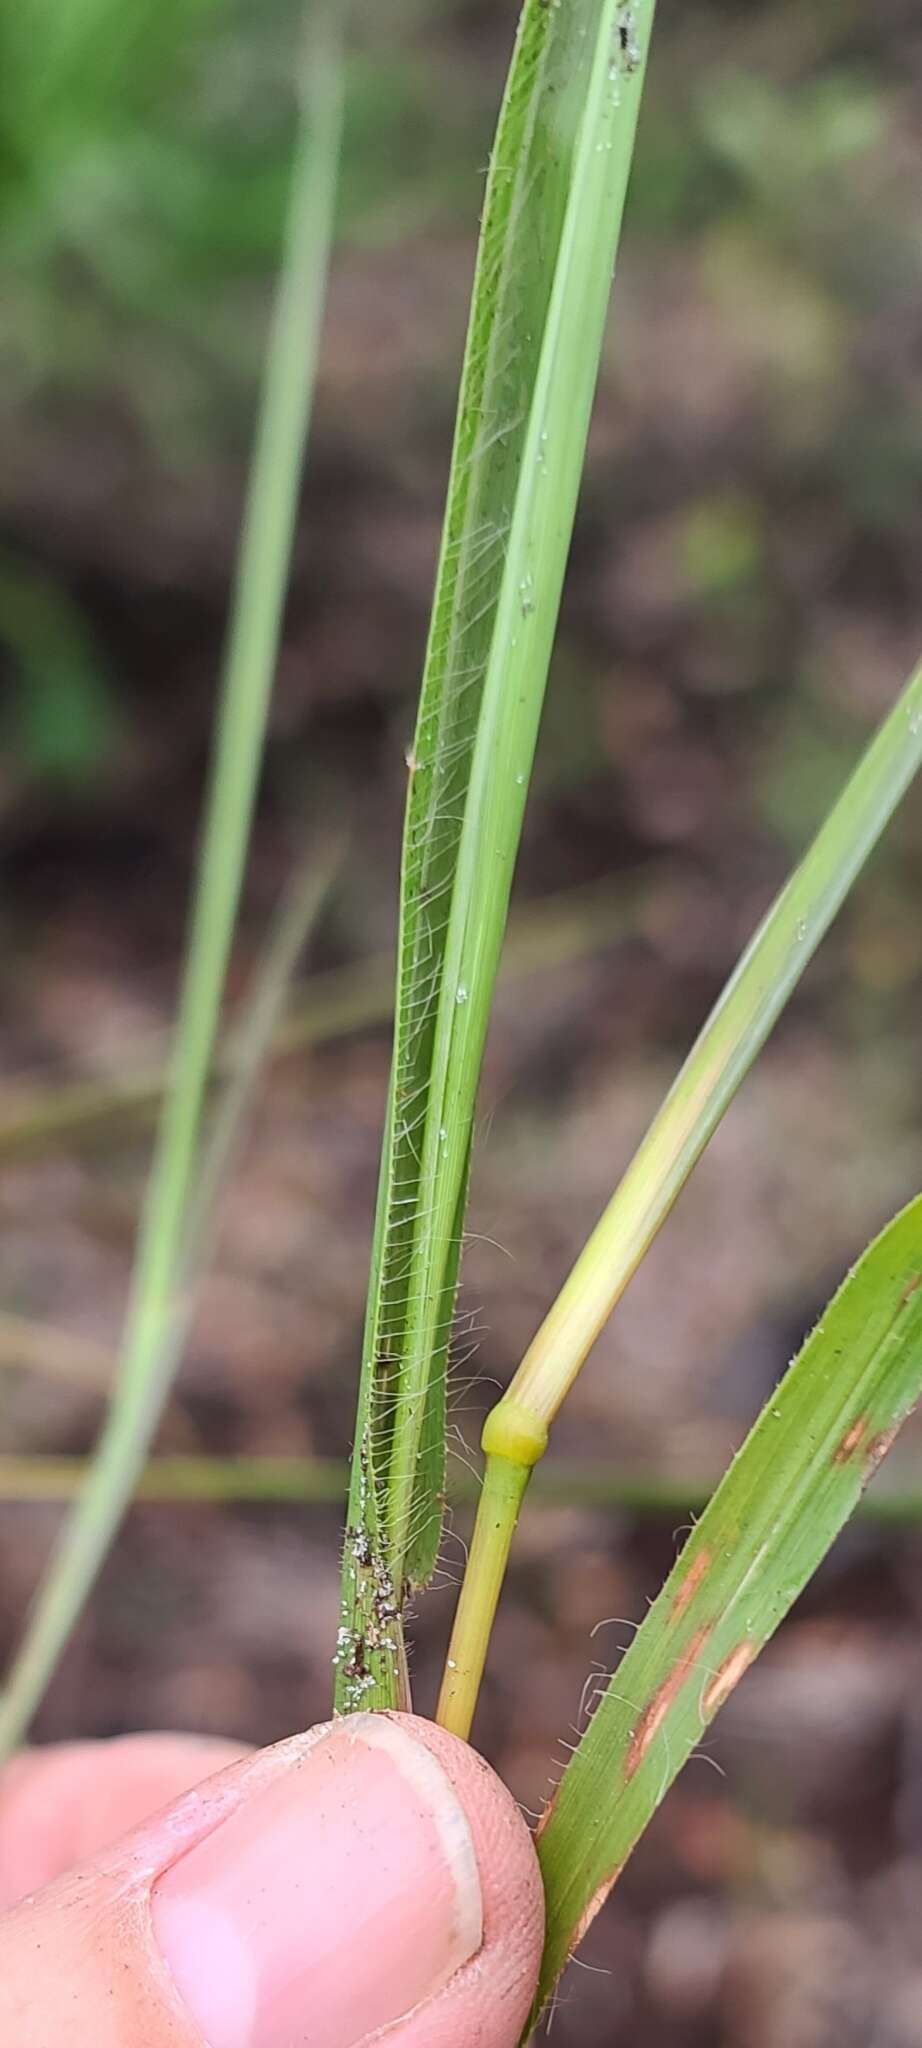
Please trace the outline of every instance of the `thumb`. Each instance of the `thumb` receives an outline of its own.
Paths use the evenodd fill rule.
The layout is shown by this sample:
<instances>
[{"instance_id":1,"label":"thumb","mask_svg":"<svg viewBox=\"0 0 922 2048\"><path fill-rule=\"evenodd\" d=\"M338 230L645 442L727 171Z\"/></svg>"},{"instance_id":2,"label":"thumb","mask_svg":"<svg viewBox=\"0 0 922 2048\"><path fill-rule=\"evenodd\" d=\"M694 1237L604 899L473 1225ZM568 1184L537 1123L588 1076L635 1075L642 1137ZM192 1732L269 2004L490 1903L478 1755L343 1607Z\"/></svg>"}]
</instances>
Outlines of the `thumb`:
<instances>
[{"instance_id":1,"label":"thumb","mask_svg":"<svg viewBox=\"0 0 922 2048\"><path fill-rule=\"evenodd\" d=\"M525 1825L504 1786L468 1746L415 1716L365 1714L316 1728L223 1770L102 1854L32 1895L0 1918L0 2040L25 2048L59 2048L63 2041L91 2040L96 2048L360 2048L372 2039L399 2048L516 2048L534 1992L543 1932L543 1902L536 1858Z\"/></svg>"}]
</instances>

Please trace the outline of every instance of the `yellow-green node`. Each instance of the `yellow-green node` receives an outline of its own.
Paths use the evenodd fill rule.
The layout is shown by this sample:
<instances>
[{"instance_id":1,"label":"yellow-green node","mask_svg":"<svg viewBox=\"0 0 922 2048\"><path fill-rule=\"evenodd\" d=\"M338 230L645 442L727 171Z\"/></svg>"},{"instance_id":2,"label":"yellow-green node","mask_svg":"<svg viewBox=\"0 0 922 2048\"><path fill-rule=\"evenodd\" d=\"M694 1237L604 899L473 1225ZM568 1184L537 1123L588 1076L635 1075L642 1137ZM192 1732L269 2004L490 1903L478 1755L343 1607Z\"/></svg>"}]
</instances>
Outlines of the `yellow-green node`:
<instances>
[{"instance_id":1,"label":"yellow-green node","mask_svg":"<svg viewBox=\"0 0 922 2048\"><path fill-rule=\"evenodd\" d=\"M521 1403L511 1400L503 1400L487 1415L482 1434L482 1449L487 1456L530 1467L540 1460L547 1448L548 1430L542 1419Z\"/></svg>"}]
</instances>

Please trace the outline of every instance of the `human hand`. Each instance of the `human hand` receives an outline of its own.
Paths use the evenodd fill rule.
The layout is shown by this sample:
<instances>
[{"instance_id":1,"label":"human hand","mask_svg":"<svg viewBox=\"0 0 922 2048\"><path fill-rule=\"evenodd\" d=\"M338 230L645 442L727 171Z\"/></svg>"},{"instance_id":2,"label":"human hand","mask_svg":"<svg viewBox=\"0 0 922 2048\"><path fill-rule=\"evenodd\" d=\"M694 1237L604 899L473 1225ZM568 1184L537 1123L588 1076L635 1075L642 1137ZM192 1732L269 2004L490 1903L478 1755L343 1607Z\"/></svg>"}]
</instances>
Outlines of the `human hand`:
<instances>
[{"instance_id":1,"label":"human hand","mask_svg":"<svg viewBox=\"0 0 922 2048\"><path fill-rule=\"evenodd\" d=\"M0 1783L0 2041L28 2048L359 2048L372 2040L383 2048L516 2048L533 1996L543 1935L543 1901L535 1851L513 1800L486 1764L465 1744L416 1716L365 1714L319 1727L256 1754L194 1738L146 1736L32 1752L13 1761Z\"/></svg>"}]
</instances>

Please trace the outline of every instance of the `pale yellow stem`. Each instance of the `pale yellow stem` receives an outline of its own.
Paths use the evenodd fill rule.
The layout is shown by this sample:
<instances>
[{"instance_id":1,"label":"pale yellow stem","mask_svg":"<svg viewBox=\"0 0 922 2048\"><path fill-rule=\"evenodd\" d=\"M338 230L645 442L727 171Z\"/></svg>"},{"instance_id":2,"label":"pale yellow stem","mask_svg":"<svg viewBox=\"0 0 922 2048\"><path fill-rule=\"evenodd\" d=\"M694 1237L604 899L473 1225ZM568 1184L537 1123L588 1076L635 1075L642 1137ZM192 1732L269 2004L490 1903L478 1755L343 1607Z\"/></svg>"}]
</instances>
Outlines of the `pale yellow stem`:
<instances>
[{"instance_id":1,"label":"pale yellow stem","mask_svg":"<svg viewBox=\"0 0 922 2048\"><path fill-rule=\"evenodd\" d=\"M469 1736L493 1624L518 1515L533 1465L540 1459L547 1444L547 1433L507 1400L486 1419L482 1442L486 1457L485 1474L467 1566L455 1619L436 1715L439 1724L465 1739Z\"/></svg>"}]
</instances>

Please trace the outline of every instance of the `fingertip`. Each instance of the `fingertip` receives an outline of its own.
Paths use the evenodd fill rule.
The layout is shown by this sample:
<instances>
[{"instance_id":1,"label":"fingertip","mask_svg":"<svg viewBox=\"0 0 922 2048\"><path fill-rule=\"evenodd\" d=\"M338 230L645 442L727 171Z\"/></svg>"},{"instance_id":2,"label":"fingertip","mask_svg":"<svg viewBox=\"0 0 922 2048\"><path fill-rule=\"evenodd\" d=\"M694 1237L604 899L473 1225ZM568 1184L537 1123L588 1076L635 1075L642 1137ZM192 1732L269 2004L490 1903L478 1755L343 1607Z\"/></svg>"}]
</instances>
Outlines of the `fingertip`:
<instances>
[{"instance_id":1,"label":"fingertip","mask_svg":"<svg viewBox=\"0 0 922 2048\"><path fill-rule=\"evenodd\" d=\"M247 1755L245 1746L223 1739L168 1733L152 1733L95 1741L83 1741L30 1749L13 1758L0 1775L0 1911L58 1877L74 1865L94 1855L196 1785Z\"/></svg>"},{"instance_id":2,"label":"fingertip","mask_svg":"<svg viewBox=\"0 0 922 2048\"><path fill-rule=\"evenodd\" d=\"M374 2040L391 2048L456 2048L460 2040L488 2048L516 2048L533 1997L543 1938L543 1894L533 1842L512 1797L480 1756L459 1739L412 1715L362 1713L291 1739L245 1766L233 1812L161 1871L152 1894L152 1931L173 1983L209 2048L353 2048Z\"/></svg>"},{"instance_id":3,"label":"fingertip","mask_svg":"<svg viewBox=\"0 0 922 2048\"><path fill-rule=\"evenodd\" d=\"M401 1727L440 1764L466 1816L472 1837L481 1883L483 1934L480 1950L425 2013L411 2017L392 2035L393 2048L455 2048L460 2040L478 2040L487 2048L516 2048L535 1994L544 1938L545 1908L540 1869L531 1833L510 1792L484 1758L467 1743L424 1718L412 1715L391 1714L381 1717Z\"/></svg>"}]
</instances>

